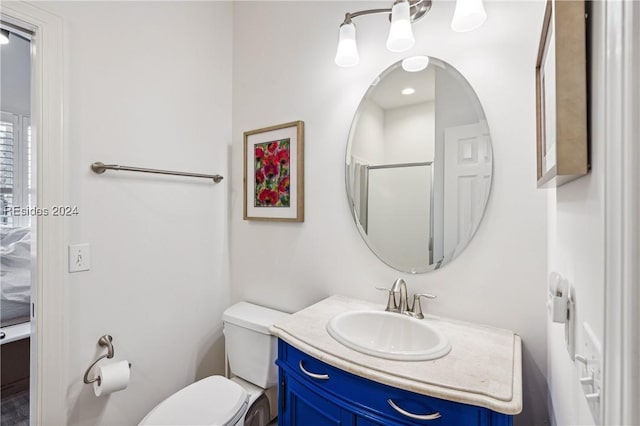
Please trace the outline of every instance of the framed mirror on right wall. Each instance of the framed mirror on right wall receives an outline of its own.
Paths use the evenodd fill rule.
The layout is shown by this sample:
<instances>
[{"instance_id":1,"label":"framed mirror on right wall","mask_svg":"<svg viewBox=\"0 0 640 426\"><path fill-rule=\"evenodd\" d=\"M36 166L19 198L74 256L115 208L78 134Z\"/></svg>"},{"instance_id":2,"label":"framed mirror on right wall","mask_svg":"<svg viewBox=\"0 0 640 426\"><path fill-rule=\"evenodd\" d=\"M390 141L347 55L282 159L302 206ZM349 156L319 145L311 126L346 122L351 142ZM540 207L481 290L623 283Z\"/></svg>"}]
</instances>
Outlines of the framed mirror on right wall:
<instances>
[{"instance_id":1,"label":"framed mirror on right wall","mask_svg":"<svg viewBox=\"0 0 640 426\"><path fill-rule=\"evenodd\" d=\"M547 0L536 66L537 160L537 184L539 188L550 187L557 187L587 174L590 168L587 115L588 102L587 79L586 22L585 1L563 1Z\"/></svg>"}]
</instances>

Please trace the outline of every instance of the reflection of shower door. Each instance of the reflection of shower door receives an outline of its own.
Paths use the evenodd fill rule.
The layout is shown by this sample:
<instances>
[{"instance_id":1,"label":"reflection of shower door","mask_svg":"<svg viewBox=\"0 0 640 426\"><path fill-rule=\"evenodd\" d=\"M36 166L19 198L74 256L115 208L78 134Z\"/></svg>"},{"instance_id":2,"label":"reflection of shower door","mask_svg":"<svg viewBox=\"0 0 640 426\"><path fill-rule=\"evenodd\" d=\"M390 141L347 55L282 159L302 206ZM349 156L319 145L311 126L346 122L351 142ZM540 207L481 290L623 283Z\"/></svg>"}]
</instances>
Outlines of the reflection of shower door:
<instances>
[{"instance_id":1,"label":"reflection of shower door","mask_svg":"<svg viewBox=\"0 0 640 426\"><path fill-rule=\"evenodd\" d=\"M488 130L485 123L474 124L454 127L445 129L444 155L445 159L444 174L444 235L444 252L447 256L451 255L455 256L459 246L465 246L482 217L486 195L489 190L491 177L491 154L489 146Z\"/></svg>"},{"instance_id":2,"label":"reflection of shower door","mask_svg":"<svg viewBox=\"0 0 640 426\"><path fill-rule=\"evenodd\" d=\"M369 242L376 253L380 254L387 263L409 270L413 267L422 266L431 262L430 242L431 232L431 186L432 176L431 163L416 163L412 164L385 165L368 167L367 233Z\"/></svg>"}]
</instances>

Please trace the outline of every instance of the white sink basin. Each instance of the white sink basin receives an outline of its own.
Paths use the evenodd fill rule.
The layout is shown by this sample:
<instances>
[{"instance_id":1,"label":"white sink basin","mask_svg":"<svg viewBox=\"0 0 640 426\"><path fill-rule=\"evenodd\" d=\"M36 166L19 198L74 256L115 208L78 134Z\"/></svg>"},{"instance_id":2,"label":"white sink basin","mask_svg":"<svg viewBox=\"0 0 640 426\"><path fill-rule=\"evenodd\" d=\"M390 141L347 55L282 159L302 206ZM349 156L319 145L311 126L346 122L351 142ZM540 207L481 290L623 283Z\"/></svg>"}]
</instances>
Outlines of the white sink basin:
<instances>
[{"instance_id":1,"label":"white sink basin","mask_svg":"<svg viewBox=\"0 0 640 426\"><path fill-rule=\"evenodd\" d=\"M348 347L365 354L392 360L418 361L439 359L449 353L451 346L447 338L441 333L426 322L429 320L419 320L408 316L384 311L352 311L340 314L332 318L327 325L327 331L335 340Z\"/></svg>"}]
</instances>

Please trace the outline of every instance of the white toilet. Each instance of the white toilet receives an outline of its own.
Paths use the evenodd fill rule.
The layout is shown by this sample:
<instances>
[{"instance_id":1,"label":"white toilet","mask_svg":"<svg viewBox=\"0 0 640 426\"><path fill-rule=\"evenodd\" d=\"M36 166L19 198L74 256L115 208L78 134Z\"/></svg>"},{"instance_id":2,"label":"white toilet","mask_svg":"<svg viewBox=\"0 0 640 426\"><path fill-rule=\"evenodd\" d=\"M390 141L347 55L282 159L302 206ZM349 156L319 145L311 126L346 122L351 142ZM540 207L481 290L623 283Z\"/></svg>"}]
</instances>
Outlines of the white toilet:
<instances>
[{"instance_id":1,"label":"white toilet","mask_svg":"<svg viewBox=\"0 0 640 426\"><path fill-rule=\"evenodd\" d=\"M269 333L269 327L277 320L289 314L244 302L240 302L228 308L223 315L223 329L230 369L233 376L230 380L222 376L211 376L185 387L160 403L148 413L138 425L198 425L221 426L266 426L277 414L275 408L277 404L277 369L275 363L277 356L277 339Z\"/></svg>"}]
</instances>

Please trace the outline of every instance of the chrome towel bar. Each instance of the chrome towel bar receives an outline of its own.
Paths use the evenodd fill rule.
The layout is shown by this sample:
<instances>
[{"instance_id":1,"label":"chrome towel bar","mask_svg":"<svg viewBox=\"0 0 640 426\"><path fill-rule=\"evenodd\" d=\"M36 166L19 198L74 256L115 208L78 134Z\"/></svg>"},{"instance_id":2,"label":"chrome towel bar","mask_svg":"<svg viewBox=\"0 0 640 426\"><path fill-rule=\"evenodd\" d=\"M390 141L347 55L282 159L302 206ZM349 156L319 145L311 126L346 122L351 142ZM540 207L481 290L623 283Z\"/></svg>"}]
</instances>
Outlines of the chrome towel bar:
<instances>
[{"instance_id":1,"label":"chrome towel bar","mask_svg":"<svg viewBox=\"0 0 640 426\"><path fill-rule=\"evenodd\" d=\"M95 162L91 164L91 168L95 173L100 174L104 173L107 170L130 171L148 173L193 177L211 179L216 183L218 183L223 180L223 176L216 174L216 175L182 172L154 169L126 166L122 166L114 164L105 164L101 162Z\"/></svg>"}]
</instances>

